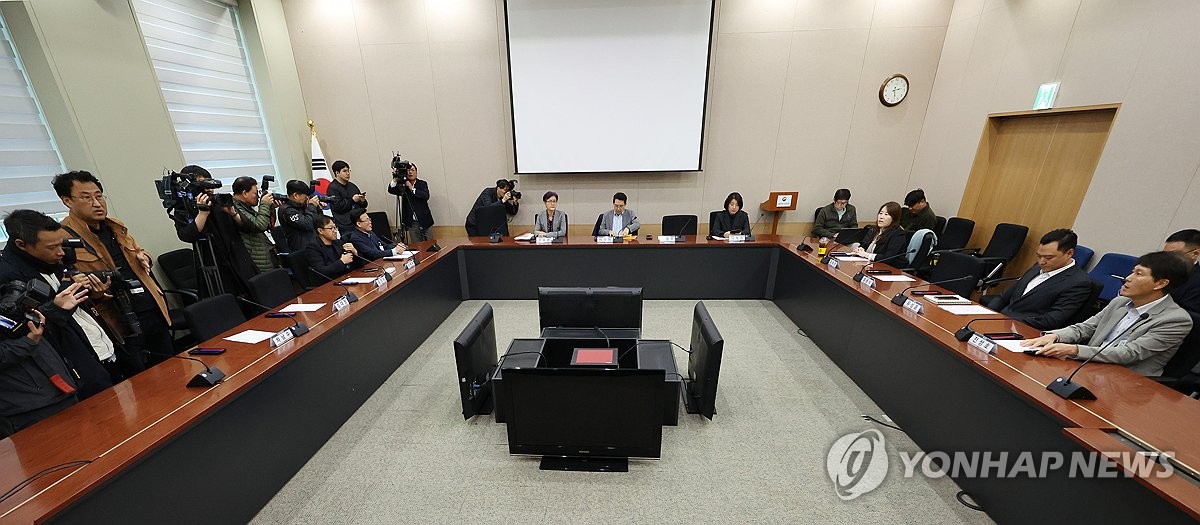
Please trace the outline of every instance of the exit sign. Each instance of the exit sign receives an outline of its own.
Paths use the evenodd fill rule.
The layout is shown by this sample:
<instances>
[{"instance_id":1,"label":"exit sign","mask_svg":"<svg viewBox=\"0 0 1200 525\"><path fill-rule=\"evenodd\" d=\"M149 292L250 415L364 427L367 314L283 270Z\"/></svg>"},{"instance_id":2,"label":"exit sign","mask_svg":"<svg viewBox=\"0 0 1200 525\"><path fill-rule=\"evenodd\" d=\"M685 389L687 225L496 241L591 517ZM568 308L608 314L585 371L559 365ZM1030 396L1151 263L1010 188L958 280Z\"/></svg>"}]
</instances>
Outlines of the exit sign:
<instances>
[{"instance_id":1,"label":"exit sign","mask_svg":"<svg viewBox=\"0 0 1200 525\"><path fill-rule=\"evenodd\" d=\"M1033 109L1037 110L1048 109L1052 108L1055 100L1060 82L1041 84L1036 95Z\"/></svg>"}]
</instances>

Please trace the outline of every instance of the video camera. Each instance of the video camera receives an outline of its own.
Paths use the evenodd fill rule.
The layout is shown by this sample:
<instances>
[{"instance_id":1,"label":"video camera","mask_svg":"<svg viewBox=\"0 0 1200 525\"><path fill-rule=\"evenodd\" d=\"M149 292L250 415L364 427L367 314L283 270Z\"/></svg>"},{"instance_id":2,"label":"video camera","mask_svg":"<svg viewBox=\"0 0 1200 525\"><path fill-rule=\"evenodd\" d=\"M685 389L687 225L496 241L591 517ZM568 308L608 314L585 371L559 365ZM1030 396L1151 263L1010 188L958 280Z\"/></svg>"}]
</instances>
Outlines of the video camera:
<instances>
[{"instance_id":1,"label":"video camera","mask_svg":"<svg viewBox=\"0 0 1200 525\"><path fill-rule=\"evenodd\" d=\"M33 310L52 299L54 295L53 290L48 283L39 279L32 279L26 282L16 281L0 284L0 336L10 339L21 337L28 333L27 321L39 324L39 318L34 314Z\"/></svg>"},{"instance_id":2,"label":"video camera","mask_svg":"<svg viewBox=\"0 0 1200 525\"><path fill-rule=\"evenodd\" d=\"M159 198L162 200L164 208L168 210L183 209L187 211L189 215L194 215L199 211L209 211L211 206L228 207L233 205L231 194L212 194L210 206L201 206L195 201L196 196L206 190L213 190L222 187L222 181L215 179L209 179L197 181L194 176L166 170L166 174L160 179L154 181Z\"/></svg>"},{"instance_id":3,"label":"video camera","mask_svg":"<svg viewBox=\"0 0 1200 525\"><path fill-rule=\"evenodd\" d=\"M391 167L393 170L393 178L405 178L407 175L407 171L413 166L412 162L403 159L401 155L397 152L395 152L391 161Z\"/></svg>"}]
</instances>

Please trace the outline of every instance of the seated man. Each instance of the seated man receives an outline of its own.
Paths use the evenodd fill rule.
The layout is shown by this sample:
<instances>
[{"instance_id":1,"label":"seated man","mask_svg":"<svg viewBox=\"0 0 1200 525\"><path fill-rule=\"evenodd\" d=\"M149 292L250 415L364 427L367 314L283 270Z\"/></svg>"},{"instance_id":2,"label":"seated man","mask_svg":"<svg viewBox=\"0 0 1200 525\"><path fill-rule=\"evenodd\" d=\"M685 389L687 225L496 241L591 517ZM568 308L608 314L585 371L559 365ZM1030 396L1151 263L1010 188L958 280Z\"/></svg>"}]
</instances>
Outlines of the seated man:
<instances>
[{"instance_id":1,"label":"seated man","mask_svg":"<svg viewBox=\"0 0 1200 525\"><path fill-rule=\"evenodd\" d=\"M514 195L512 181L504 179L498 179L494 188L485 188L477 198L472 207L465 221L465 227L468 236L487 236L498 232L488 231L483 231L478 228L477 213L479 209L490 206L503 206L508 215L516 215L519 210L519 198Z\"/></svg>"},{"instance_id":2,"label":"seated man","mask_svg":"<svg viewBox=\"0 0 1200 525\"><path fill-rule=\"evenodd\" d=\"M322 282L337 278L360 266L361 262L354 257L356 251L351 243L338 243L338 233L337 228L332 218L323 214L315 217L317 241L308 244L305 248L305 255L310 268Z\"/></svg>"},{"instance_id":3,"label":"seated man","mask_svg":"<svg viewBox=\"0 0 1200 525\"><path fill-rule=\"evenodd\" d=\"M603 216L599 230L599 235L606 236L622 237L631 234L635 234L640 227L636 213L632 210L626 208L627 196L622 192L618 192L613 197L613 209L605 212Z\"/></svg>"},{"instance_id":4,"label":"seated man","mask_svg":"<svg viewBox=\"0 0 1200 525\"><path fill-rule=\"evenodd\" d=\"M1083 322L1050 332L1041 337L1022 341L1021 346L1037 348L1037 355L1084 360L1094 356L1096 361L1126 365L1133 371L1146 376L1159 376L1193 326L1191 316L1174 302L1168 294L1188 277L1187 263L1176 254L1168 252L1154 252L1141 256L1120 290L1120 297L1114 298L1102 311ZM1103 353L1098 353L1101 347L1112 342ZM1147 318L1139 319L1144 314L1148 314Z\"/></svg>"},{"instance_id":5,"label":"seated man","mask_svg":"<svg viewBox=\"0 0 1200 525\"><path fill-rule=\"evenodd\" d=\"M1168 237L1164 245L1164 250L1181 254L1191 265L1191 276L1186 282L1177 287L1171 293L1172 299L1180 306L1193 314L1200 315L1200 230L1192 229L1185 229L1177 232Z\"/></svg>"},{"instance_id":6,"label":"seated man","mask_svg":"<svg viewBox=\"0 0 1200 525\"><path fill-rule=\"evenodd\" d=\"M1068 229L1058 229L1045 234L1040 240L1037 250L1038 262L1000 296L991 296L984 305L998 311L1003 315L1017 319L1039 330L1050 330L1065 327L1086 303L1091 291L1091 280L1083 270L1076 265L1073 257L1078 235Z\"/></svg>"},{"instance_id":7,"label":"seated man","mask_svg":"<svg viewBox=\"0 0 1200 525\"><path fill-rule=\"evenodd\" d=\"M74 378L63 360L43 337L45 318L39 311L32 311L41 322L26 321L27 334L22 337L0 339L0 363L5 364L0 369L0 438L3 438L77 403Z\"/></svg>"},{"instance_id":8,"label":"seated man","mask_svg":"<svg viewBox=\"0 0 1200 525\"><path fill-rule=\"evenodd\" d=\"M850 190L843 188L835 192L832 203L820 209L815 217L813 235L817 237L834 238L841 229L853 229L858 227L855 207L849 203L851 196Z\"/></svg>"},{"instance_id":9,"label":"seated man","mask_svg":"<svg viewBox=\"0 0 1200 525\"><path fill-rule=\"evenodd\" d=\"M928 229L933 230L936 226L936 214L929 206L923 190L919 188L909 192L906 196L904 202L905 208L902 212L900 223L903 228L908 231L916 231L922 229Z\"/></svg>"},{"instance_id":10,"label":"seated man","mask_svg":"<svg viewBox=\"0 0 1200 525\"><path fill-rule=\"evenodd\" d=\"M358 208L349 212L350 218L355 227L342 239L351 243L359 255L370 260L374 260L389 256L402 254L408 248L402 243L398 244L383 241L372 230L372 220L365 209Z\"/></svg>"}]
</instances>

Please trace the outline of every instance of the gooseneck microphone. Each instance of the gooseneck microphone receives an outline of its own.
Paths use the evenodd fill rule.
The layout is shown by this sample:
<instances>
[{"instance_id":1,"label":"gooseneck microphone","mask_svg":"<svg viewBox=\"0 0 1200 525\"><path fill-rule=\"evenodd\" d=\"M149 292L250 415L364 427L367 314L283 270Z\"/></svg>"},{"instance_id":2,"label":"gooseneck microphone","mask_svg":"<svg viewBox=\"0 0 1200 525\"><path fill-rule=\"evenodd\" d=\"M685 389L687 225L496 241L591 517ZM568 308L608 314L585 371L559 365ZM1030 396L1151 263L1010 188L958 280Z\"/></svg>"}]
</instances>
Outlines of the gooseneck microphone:
<instances>
[{"instance_id":1,"label":"gooseneck microphone","mask_svg":"<svg viewBox=\"0 0 1200 525\"><path fill-rule=\"evenodd\" d=\"M682 241L685 237L684 233L689 225L693 223L696 219L696 216L690 216L684 224L679 230L677 234L673 236L676 241Z\"/></svg>"},{"instance_id":2,"label":"gooseneck microphone","mask_svg":"<svg viewBox=\"0 0 1200 525\"><path fill-rule=\"evenodd\" d=\"M902 253L878 260L871 261L863 266L853 277L854 281L861 282L865 273L873 264L888 261L899 258L903 256L907 256L907 252L902 252Z\"/></svg>"},{"instance_id":3,"label":"gooseneck microphone","mask_svg":"<svg viewBox=\"0 0 1200 525\"><path fill-rule=\"evenodd\" d=\"M368 264L381 270L384 276L386 281L391 281L393 277L386 267L383 266L374 261L361 256L356 253L348 252L352 254L356 258L361 260Z\"/></svg>"},{"instance_id":4,"label":"gooseneck microphone","mask_svg":"<svg viewBox=\"0 0 1200 525\"><path fill-rule=\"evenodd\" d=\"M177 355L145 350L146 353L161 356L192 361L199 363L205 368L205 371L200 373L195 376L187 383L186 387L212 387L219 383L226 377L225 373L215 366L210 366L198 359Z\"/></svg>"},{"instance_id":5,"label":"gooseneck microphone","mask_svg":"<svg viewBox=\"0 0 1200 525\"><path fill-rule=\"evenodd\" d=\"M989 318L978 318L970 320L962 327L955 332L954 336L959 341L965 341L969 340L971 336L976 334L975 330L969 329L971 324L978 321L990 321L1011 320L1015 321L1016 319L1009 317L993 317Z\"/></svg>"},{"instance_id":6,"label":"gooseneck microphone","mask_svg":"<svg viewBox=\"0 0 1200 525\"><path fill-rule=\"evenodd\" d=\"M810 238L809 236L805 236L802 240L796 247L798 251L803 252L812 252L813 248L807 244L807 243Z\"/></svg>"},{"instance_id":7,"label":"gooseneck microphone","mask_svg":"<svg viewBox=\"0 0 1200 525\"><path fill-rule=\"evenodd\" d=\"M234 296L238 299L246 303L263 309L266 311L265 315L278 314L290 320L294 325L288 328L292 332L293 336L299 336L308 332L309 328L303 323L296 320L294 316L287 313L278 311L256 302L240 296Z\"/></svg>"},{"instance_id":8,"label":"gooseneck microphone","mask_svg":"<svg viewBox=\"0 0 1200 525\"><path fill-rule=\"evenodd\" d=\"M966 280L974 280L976 277L968 275L957 278L909 286L898 293L890 301L898 306L903 306L907 298L904 294L910 290L916 287L937 285Z\"/></svg>"},{"instance_id":9,"label":"gooseneck microphone","mask_svg":"<svg viewBox=\"0 0 1200 525\"><path fill-rule=\"evenodd\" d=\"M1065 399L1072 400L1078 399L1095 400L1096 396L1085 387L1072 382L1074 375L1135 327L1147 320L1150 316L1148 312L1140 315L1136 321L1128 326L1109 342L1101 346L1099 350L1076 368L1067 378L1059 377L1047 385L1047 389Z\"/></svg>"},{"instance_id":10,"label":"gooseneck microphone","mask_svg":"<svg viewBox=\"0 0 1200 525\"><path fill-rule=\"evenodd\" d=\"M337 285L342 287L345 291L345 295L349 303L353 303L358 301L358 297L350 290L348 286L317 270L310 266L308 269L320 276Z\"/></svg>"}]
</instances>

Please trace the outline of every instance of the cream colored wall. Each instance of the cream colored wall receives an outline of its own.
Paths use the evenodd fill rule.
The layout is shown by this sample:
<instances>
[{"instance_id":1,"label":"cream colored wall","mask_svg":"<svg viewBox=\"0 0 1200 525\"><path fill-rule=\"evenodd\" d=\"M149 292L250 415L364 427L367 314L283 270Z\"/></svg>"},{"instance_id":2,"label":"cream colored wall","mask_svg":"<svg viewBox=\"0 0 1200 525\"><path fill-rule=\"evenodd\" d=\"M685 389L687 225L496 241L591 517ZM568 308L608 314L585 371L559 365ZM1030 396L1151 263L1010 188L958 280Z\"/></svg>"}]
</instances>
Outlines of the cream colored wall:
<instances>
[{"instance_id":1,"label":"cream colored wall","mask_svg":"<svg viewBox=\"0 0 1200 525\"><path fill-rule=\"evenodd\" d=\"M720 4L711 70L704 173L518 175L526 203L514 224L531 224L543 191L554 189L574 225L590 224L598 213L610 207L612 193L623 190L646 223L657 223L662 215L682 213L706 216L731 191L741 191L754 211L769 191L800 190L799 211L784 214L783 222L810 223L813 209L828 202L837 187L851 187L856 204L871 211L886 200L901 200L908 187L909 175L952 6L951 0L728 0ZM383 199L391 150L397 149L418 164L433 193L431 204L438 225L460 227L476 195L499 178L512 176L511 133L504 51L502 2L495 0L284 0L283 5L307 109L316 123L327 160L347 159L358 184L369 193L372 209L395 209L390 199ZM880 83L894 72L906 73L913 85L909 98L897 108L884 108L876 99Z\"/></svg>"},{"instance_id":2,"label":"cream colored wall","mask_svg":"<svg viewBox=\"0 0 1200 525\"><path fill-rule=\"evenodd\" d=\"M940 211L956 212L987 113L1030 109L1039 83L1061 81L1056 107L1122 103L1109 138L1074 226L1082 243L1101 252L1142 253L1160 248L1166 235L1179 229L1200 227L1200 98L1196 86L1200 81L1200 64L1194 53L1200 46L1200 2L1189 0L1124 1L1120 0L1079 0L1044 2L989 0L957 0L952 14L933 91L934 98L917 149L911 184L924 186L932 204Z\"/></svg>"}]
</instances>

